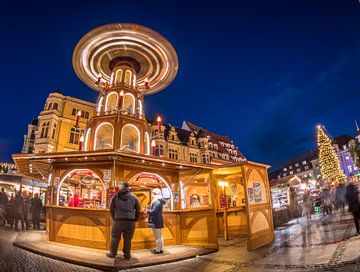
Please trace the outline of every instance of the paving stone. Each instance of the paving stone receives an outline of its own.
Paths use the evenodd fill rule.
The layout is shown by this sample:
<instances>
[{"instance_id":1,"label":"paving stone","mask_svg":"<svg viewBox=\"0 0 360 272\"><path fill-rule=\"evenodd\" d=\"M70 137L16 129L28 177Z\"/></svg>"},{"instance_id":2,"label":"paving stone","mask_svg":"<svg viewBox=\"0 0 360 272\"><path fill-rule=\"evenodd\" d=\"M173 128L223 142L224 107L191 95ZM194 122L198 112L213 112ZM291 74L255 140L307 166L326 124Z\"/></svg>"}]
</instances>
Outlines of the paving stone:
<instances>
[{"instance_id":1,"label":"paving stone","mask_svg":"<svg viewBox=\"0 0 360 272\"><path fill-rule=\"evenodd\" d=\"M129 272L151 272L160 271L183 272L211 271L218 272L235 272L239 271L254 272L285 272L290 271L301 272L305 271L322 272L360 272L360 237L354 237L354 228L351 215L347 214L343 215L335 214L330 216L312 215L312 220L301 218L290 221L287 226L276 230L276 238L273 244L251 252L246 250L246 240L242 237L225 241L220 239L220 250L214 253L182 261L153 266L127 270ZM7 228L0 228L0 271L41 271L67 272L72 271L97 271L91 269L51 259L13 247L12 243L18 234ZM30 242L39 239L38 233L28 232L22 234L25 241ZM64 250L69 249L64 245Z\"/></svg>"},{"instance_id":2,"label":"paving stone","mask_svg":"<svg viewBox=\"0 0 360 272\"><path fill-rule=\"evenodd\" d=\"M0 271L5 272L26 272L50 272L72 271L87 272L94 272L99 270L91 269L63 262L40 256L24 250L14 247L12 243L16 237L17 233L9 229L1 227L0 230Z\"/></svg>"}]
</instances>

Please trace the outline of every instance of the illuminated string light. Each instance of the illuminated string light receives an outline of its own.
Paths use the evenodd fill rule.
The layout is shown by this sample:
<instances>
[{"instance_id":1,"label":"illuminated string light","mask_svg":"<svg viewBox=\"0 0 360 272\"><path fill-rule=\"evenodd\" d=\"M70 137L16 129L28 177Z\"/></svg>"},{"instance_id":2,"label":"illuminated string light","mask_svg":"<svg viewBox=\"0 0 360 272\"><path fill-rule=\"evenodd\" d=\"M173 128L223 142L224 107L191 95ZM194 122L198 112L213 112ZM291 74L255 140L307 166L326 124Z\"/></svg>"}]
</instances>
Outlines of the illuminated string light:
<instances>
[{"instance_id":1,"label":"illuminated string light","mask_svg":"<svg viewBox=\"0 0 360 272\"><path fill-rule=\"evenodd\" d=\"M336 183L346 178L340 166L340 162L338 157L333 146L330 138L324 130L324 127L318 124L317 129L317 141L319 153L320 168L321 174L324 180L328 181L329 183L334 182Z\"/></svg>"}]
</instances>

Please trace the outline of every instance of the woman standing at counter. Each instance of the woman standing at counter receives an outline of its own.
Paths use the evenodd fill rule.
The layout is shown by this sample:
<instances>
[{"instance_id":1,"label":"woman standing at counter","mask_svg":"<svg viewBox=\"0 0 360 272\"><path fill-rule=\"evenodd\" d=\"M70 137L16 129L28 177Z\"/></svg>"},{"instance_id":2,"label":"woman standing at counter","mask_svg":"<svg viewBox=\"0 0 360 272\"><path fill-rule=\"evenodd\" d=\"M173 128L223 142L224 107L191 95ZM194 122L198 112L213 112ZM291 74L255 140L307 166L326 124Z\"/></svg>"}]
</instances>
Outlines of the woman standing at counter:
<instances>
[{"instance_id":1,"label":"woman standing at counter","mask_svg":"<svg viewBox=\"0 0 360 272\"><path fill-rule=\"evenodd\" d=\"M152 250L152 253L156 254L160 254L164 252L163 251L164 240L161 233L161 229L164 227L163 218L163 206L166 202L166 200L162 198L161 190L156 188L152 192L152 196L153 202L148 212L149 213L149 217L148 224L150 228L152 228L153 233L155 237L156 243L156 249Z\"/></svg>"}]
</instances>

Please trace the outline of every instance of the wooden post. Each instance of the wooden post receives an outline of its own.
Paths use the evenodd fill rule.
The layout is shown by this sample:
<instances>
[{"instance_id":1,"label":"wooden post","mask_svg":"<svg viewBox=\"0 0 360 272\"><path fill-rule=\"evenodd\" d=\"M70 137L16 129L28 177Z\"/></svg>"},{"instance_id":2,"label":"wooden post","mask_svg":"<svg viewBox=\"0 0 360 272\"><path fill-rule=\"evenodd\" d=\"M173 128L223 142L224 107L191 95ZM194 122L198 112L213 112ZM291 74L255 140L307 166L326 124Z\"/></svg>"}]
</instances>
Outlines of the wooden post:
<instances>
[{"instance_id":1,"label":"wooden post","mask_svg":"<svg viewBox=\"0 0 360 272\"><path fill-rule=\"evenodd\" d=\"M225 207L223 215L224 225L224 240L226 240L227 242L228 238L228 225L227 214L227 210Z\"/></svg>"}]
</instances>

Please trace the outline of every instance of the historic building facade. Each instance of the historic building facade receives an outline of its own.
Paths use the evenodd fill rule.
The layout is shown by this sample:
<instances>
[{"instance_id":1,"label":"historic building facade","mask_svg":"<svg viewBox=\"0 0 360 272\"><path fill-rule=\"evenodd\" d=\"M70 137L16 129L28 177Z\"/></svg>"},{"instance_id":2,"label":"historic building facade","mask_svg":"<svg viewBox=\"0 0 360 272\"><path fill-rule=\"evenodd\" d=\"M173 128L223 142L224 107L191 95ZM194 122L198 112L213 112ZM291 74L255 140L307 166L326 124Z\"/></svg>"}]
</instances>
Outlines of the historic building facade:
<instances>
[{"instance_id":1,"label":"historic building facade","mask_svg":"<svg viewBox=\"0 0 360 272\"><path fill-rule=\"evenodd\" d=\"M56 91L49 94L44 106L37 119L32 121L32 123L28 125L28 131L26 135L24 135L24 141L22 153L45 153L52 152L75 151L79 149L80 138L84 131L87 123L94 113L95 109L95 104L88 101L69 96L65 96L60 91Z\"/></svg>"},{"instance_id":2,"label":"historic building facade","mask_svg":"<svg viewBox=\"0 0 360 272\"><path fill-rule=\"evenodd\" d=\"M117 69L113 77L111 88L98 99L97 105L87 101L64 95L59 92L51 92L46 101L44 108L40 113L38 118L28 125L28 131L24 138L24 143L22 153L41 153L71 151L78 151L81 137L84 136L84 150L112 149L115 143L120 150L127 150L162 157L194 163L211 164L225 164L245 161L245 158L231 139L208 131L188 121L184 121L181 128L159 122L146 119L142 109L143 99L135 102L136 88L118 78L120 73ZM118 118L118 113L126 120L136 120L135 124L130 125L121 130L122 135L114 134L113 128ZM111 120L103 124L105 116L112 116ZM113 90L121 87L119 95ZM139 145L140 139L144 139L144 145ZM117 143L115 139L123 139L122 143ZM122 106L119 111L119 100L122 100ZM124 139L123 135L128 135L129 139ZM95 134L97 143L94 147ZM129 67L124 70L132 72ZM80 111L80 117L77 123L77 118ZM85 125L89 126L85 132ZM93 136L93 141L89 138Z\"/></svg>"},{"instance_id":3,"label":"historic building facade","mask_svg":"<svg viewBox=\"0 0 360 272\"><path fill-rule=\"evenodd\" d=\"M33 153L34 149L35 141L36 134L38 130L38 119L33 119L31 123L28 125L28 129L26 134L24 136L24 141L22 151L22 153L26 154L30 154Z\"/></svg>"}]
</instances>

